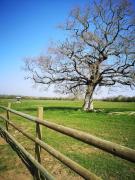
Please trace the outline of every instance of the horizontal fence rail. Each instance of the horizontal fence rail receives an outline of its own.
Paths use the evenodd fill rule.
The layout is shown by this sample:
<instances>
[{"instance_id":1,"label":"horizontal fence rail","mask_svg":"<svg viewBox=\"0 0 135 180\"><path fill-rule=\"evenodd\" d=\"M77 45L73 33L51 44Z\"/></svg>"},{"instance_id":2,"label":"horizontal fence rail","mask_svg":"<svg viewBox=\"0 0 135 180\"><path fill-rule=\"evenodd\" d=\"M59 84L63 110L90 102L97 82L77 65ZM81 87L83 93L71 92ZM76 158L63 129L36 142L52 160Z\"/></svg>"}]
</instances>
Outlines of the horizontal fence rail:
<instances>
[{"instance_id":1,"label":"horizontal fence rail","mask_svg":"<svg viewBox=\"0 0 135 180\"><path fill-rule=\"evenodd\" d=\"M38 123L51 129L56 131L74 138L79 140L90 145L92 145L98 148L110 153L119 157L127 160L131 162L135 162L135 150L120 145L97 137L84 132L70 128L60 125L59 125L55 123L46 121L42 121L38 118L21 112L19 112L15 110L2 106L0 106L0 108L2 108L8 111L25 118L31 121L37 122Z\"/></svg>"},{"instance_id":2,"label":"horizontal fence rail","mask_svg":"<svg viewBox=\"0 0 135 180\"><path fill-rule=\"evenodd\" d=\"M99 180L100 180L102 179L98 177L94 174L90 172L78 164L67 157L58 151L56 150L46 143L45 143L37 138L35 138L27 133L26 133L23 131L13 123L5 118L6 117L0 116L0 118L1 118L7 122L13 127L23 134L25 136L34 142L35 142L39 145L45 150L56 158L63 163L73 170L81 176L86 179Z\"/></svg>"},{"instance_id":3,"label":"horizontal fence rail","mask_svg":"<svg viewBox=\"0 0 135 180\"><path fill-rule=\"evenodd\" d=\"M14 147L12 148L19 149L17 150L22 151L18 153L23 153L24 157L25 155L27 159L33 164L34 164L35 167L40 171L41 175L41 179L51 180L55 180L55 179L42 165L36 161L30 153L28 153L22 145L16 141L14 137L10 135L10 133L1 127L0 128L0 135L12 146Z\"/></svg>"},{"instance_id":4,"label":"horizontal fence rail","mask_svg":"<svg viewBox=\"0 0 135 180\"><path fill-rule=\"evenodd\" d=\"M46 143L41 140L42 138L42 129L40 125L44 126L58 132L63 134L81 141L86 144L94 146L100 149L112 154L129 161L131 162L135 162L135 150L125 147L120 145L97 137L84 132L67 127L51 122L49 122L45 120L43 120L43 108L39 108L38 111L38 117L36 117L14 110L10 108L11 104L9 104L8 107L0 106L0 108L4 109L7 113L7 117L0 115L0 118L5 121L7 131L3 129L0 126L0 135L4 137L6 136L14 142L19 147L20 147L27 157L31 157L29 159L35 166L38 170L37 171L37 176L35 176L35 179L37 180L44 175L45 179L49 179L51 180L55 178L50 174L48 172L41 164L40 149L41 148L45 150L54 157L60 161L75 172L85 179L92 180L101 180L101 178L96 176L95 174L89 171L74 161L64 155ZM10 125L35 143L35 159L12 137L8 131L8 126ZM13 123L11 119L10 113L12 113L27 119L35 123L36 123L36 137L34 137L24 131Z\"/></svg>"}]
</instances>

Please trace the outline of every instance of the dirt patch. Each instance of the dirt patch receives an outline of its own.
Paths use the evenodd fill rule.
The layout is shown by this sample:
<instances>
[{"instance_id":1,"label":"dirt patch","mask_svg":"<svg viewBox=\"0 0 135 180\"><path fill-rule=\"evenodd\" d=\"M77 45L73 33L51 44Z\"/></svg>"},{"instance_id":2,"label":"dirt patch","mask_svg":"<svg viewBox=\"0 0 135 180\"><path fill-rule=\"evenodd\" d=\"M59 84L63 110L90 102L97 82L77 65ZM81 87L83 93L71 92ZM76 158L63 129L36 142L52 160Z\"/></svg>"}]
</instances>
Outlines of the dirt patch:
<instances>
[{"instance_id":1,"label":"dirt patch","mask_svg":"<svg viewBox=\"0 0 135 180\"><path fill-rule=\"evenodd\" d=\"M77 152L85 154L90 154L99 152L99 149L92 147L89 146L89 147L84 146L80 146L74 145L68 148L65 149L69 152Z\"/></svg>"},{"instance_id":2,"label":"dirt patch","mask_svg":"<svg viewBox=\"0 0 135 180\"><path fill-rule=\"evenodd\" d=\"M3 145L8 143L4 140L4 139L0 137L0 145Z\"/></svg>"},{"instance_id":3,"label":"dirt patch","mask_svg":"<svg viewBox=\"0 0 135 180\"><path fill-rule=\"evenodd\" d=\"M58 180L62 180L64 179L69 180L73 179L71 180L80 180L84 179L82 178L71 170L61 163L46 152L42 152L42 164L48 171L49 172Z\"/></svg>"},{"instance_id":4,"label":"dirt patch","mask_svg":"<svg viewBox=\"0 0 135 180\"><path fill-rule=\"evenodd\" d=\"M16 173L15 170L9 170L11 171L7 171L1 174L0 175L0 180L32 180L32 176L29 176L31 175L25 172L23 173Z\"/></svg>"}]
</instances>

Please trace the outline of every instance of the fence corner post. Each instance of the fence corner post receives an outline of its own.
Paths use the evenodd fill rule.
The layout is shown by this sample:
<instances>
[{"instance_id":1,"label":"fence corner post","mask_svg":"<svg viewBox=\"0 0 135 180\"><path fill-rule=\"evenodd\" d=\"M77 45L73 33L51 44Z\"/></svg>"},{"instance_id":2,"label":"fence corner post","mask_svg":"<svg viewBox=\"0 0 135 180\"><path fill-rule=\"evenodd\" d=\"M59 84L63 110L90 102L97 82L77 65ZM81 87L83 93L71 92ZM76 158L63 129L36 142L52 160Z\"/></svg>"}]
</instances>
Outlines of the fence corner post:
<instances>
[{"instance_id":1,"label":"fence corner post","mask_svg":"<svg viewBox=\"0 0 135 180\"><path fill-rule=\"evenodd\" d=\"M10 120L10 113L7 109L7 114L6 115L8 120ZM6 123L6 128L7 132L9 129L8 125L9 126L8 122L6 122ZM8 108L11 108L11 103L8 103Z\"/></svg>"}]
</instances>

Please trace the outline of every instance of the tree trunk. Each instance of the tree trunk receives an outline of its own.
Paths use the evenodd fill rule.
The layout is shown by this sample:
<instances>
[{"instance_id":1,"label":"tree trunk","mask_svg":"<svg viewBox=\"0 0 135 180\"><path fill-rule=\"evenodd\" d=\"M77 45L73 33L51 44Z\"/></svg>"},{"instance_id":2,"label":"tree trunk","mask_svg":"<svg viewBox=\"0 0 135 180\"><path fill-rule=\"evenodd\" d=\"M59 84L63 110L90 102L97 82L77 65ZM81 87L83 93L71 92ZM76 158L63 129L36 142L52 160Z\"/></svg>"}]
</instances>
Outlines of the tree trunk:
<instances>
[{"instance_id":1,"label":"tree trunk","mask_svg":"<svg viewBox=\"0 0 135 180\"><path fill-rule=\"evenodd\" d=\"M93 111L94 110L93 103L93 97L92 97L94 89L95 89L93 85L89 85L87 88L84 101L83 107L84 111Z\"/></svg>"}]
</instances>

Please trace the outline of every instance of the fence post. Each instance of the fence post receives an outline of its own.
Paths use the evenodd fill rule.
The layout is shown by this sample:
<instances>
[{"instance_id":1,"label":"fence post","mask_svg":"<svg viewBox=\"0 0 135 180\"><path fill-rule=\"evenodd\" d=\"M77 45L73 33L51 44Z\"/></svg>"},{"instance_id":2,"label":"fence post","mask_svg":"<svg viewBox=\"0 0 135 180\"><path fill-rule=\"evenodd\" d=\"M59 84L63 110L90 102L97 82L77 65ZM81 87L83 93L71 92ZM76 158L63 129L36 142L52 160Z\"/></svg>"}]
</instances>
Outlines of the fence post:
<instances>
[{"instance_id":1,"label":"fence post","mask_svg":"<svg viewBox=\"0 0 135 180\"><path fill-rule=\"evenodd\" d=\"M10 120L10 113L7 109L7 119ZM6 122L6 130L8 131L9 130L8 126L9 126L8 122ZM11 108L11 103L8 103L8 108Z\"/></svg>"},{"instance_id":2,"label":"fence post","mask_svg":"<svg viewBox=\"0 0 135 180\"><path fill-rule=\"evenodd\" d=\"M35 144L35 158L40 164L41 162L41 156L40 155L41 151L41 147L36 143ZM41 141L42 137L42 127L37 121L36 124L36 138L40 139ZM40 120L43 120L43 107L38 107L37 116ZM37 169L36 175L37 176L33 178L36 179L38 179L36 180L40 179L40 174L38 170Z\"/></svg>"}]
</instances>

